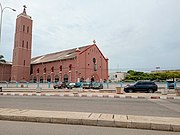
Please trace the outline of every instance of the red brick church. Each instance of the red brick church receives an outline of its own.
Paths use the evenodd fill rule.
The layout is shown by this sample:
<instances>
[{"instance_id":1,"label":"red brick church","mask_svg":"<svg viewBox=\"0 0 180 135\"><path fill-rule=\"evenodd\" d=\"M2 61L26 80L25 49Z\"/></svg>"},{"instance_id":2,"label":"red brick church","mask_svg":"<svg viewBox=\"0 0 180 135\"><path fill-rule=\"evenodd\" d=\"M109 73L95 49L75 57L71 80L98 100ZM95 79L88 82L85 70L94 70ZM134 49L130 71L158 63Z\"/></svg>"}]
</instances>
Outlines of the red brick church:
<instances>
[{"instance_id":1,"label":"red brick church","mask_svg":"<svg viewBox=\"0 0 180 135\"><path fill-rule=\"evenodd\" d=\"M26 7L24 6L23 12L17 16L16 23L16 28L14 41L13 58L12 63L0 64L0 81L16 81L18 82L23 81L32 82L30 81L39 82L54 82L56 81L69 82L90 81L92 78L96 81L104 81L108 79L108 59L104 57L104 56L97 46L95 41L93 41L93 44L87 45L53 53L31 58L32 40L32 19L26 12Z\"/></svg>"}]
</instances>

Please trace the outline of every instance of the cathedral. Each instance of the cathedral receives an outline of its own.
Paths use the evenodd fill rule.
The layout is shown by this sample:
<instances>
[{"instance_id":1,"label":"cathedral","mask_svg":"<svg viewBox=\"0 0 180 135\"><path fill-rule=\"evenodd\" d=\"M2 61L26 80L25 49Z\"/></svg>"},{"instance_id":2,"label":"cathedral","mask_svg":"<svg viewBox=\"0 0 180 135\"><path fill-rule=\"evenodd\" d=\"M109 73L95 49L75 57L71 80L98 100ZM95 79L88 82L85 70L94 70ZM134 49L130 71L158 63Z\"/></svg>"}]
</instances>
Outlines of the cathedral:
<instances>
[{"instance_id":1,"label":"cathedral","mask_svg":"<svg viewBox=\"0 0 180 135\"><path fill-rule=\"evenodd\" d=\"M32 29L33 21L31 16L27 15L25 5L23 12L17 16L16 23L14 42L13 56L12 63L0 63L0 81L14 81L19 82L23 81L32 82L55 82L59 81L64 82L71 82L88 81L92 80L99 82L106 81L108 78L108 58L105 57L96 44L96 40L91 44L78 47L49 54L47 54L31 58L32 42Z\"/></svg>"}]
</instances>

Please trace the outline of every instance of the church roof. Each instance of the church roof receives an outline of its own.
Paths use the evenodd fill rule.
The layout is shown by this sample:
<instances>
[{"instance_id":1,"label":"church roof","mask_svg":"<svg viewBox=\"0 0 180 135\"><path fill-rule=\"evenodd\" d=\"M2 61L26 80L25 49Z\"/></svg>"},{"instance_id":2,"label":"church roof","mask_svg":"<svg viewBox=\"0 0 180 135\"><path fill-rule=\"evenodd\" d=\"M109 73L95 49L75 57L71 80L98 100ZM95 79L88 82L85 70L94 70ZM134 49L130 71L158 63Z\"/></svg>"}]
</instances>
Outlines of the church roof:
<instances>
[{"instance_id":1,"label":"church roof","mask_svg":"<svg viewBox=\"0 0 180 135\"><path fill-rule=\"evenodd\" d=\"M31 64L35 64L44 63L56 61L60 60L64 60L74 58L76 57L76 50L77 48L73 48L73 49L66 50L58 52L53 53L40 56L32 58L31 60ZM93 45L88 45L86 46L78 47L79 51L80 49L80 52L83 52L84 51L91 46Z\"/></svg>"}]
</instances>

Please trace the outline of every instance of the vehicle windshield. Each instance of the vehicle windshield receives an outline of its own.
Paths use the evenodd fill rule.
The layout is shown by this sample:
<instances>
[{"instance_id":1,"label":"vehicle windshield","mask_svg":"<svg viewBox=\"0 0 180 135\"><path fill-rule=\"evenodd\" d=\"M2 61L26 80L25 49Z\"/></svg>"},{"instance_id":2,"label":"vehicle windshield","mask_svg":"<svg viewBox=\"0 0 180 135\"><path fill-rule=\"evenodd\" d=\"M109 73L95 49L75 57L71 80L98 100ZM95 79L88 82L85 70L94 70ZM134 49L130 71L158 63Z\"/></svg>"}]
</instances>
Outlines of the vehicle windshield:
<instances>
[{"instance_id":1,"label":"vehicle windshield","mask_svg":"<svg viewBox=\"0 0 180 135\"><path fill-rule=\"evenodd\" d=\"M100 86L102 84L98 83L94 83L94 86Z\"/></svg>"},{"instance_id":2,"label":"vehicle windshield","mask_svg":"<svg viewBox=\"0 0 180 135\"><path fill-rule=\"evenodd\" d=\"M90 83L83 83L84 86L90 85Z\"/></svg>"}]
</instances>

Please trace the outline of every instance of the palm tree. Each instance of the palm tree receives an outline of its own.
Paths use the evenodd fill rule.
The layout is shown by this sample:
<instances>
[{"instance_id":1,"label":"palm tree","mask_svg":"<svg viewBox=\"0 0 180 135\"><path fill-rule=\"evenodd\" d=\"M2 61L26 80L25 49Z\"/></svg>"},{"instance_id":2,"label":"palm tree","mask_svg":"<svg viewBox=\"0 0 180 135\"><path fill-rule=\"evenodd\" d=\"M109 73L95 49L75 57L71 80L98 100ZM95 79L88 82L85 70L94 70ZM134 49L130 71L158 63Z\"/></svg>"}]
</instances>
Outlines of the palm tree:
<instances>
[{"instance_id":1,"label":"palm tree","mask_svg":"<svg viewBox=\"0 0 180 135\"><path fill-rule=\"evenodd\" d=\"M2 55L0 55L0 63L6 63L5 59L4 61L4 56Z\"/></svg>"}]
</instances>

